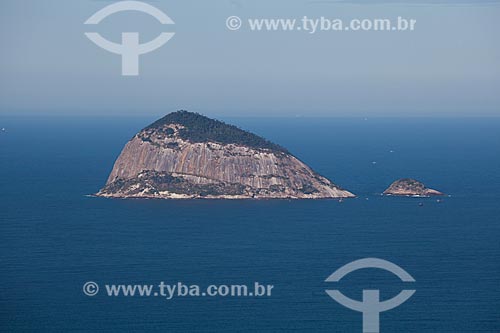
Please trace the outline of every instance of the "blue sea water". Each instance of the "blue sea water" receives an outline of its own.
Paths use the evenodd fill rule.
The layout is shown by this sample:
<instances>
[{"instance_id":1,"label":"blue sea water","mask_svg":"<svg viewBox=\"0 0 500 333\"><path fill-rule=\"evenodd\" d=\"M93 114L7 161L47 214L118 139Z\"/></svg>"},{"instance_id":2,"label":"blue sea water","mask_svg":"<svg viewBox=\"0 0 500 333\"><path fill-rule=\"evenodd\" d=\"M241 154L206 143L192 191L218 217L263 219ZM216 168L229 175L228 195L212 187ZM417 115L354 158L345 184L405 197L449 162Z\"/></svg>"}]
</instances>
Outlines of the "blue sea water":
<instances>
[{"instance_id":1,"label":"blue sea water","mask_svg":"<svg viewBox=\"0 0 500 333\"><path fill-rule=\"evenodd\" d=\"M142 200L117 200L88 197L103 185L121 148L138 130L154 120L150 118L3 118L0 123L6 130L0 134L0 330L5 332L30 331L107 331L230 332L244 331L361 332L362 314L338 305L324 290L339 288L348 296L360 300L363 289L380 289L382 298L386 300L409 286L387 272L369 269L352 273L335 286L323 281L336 269L353 260L370 257L388 260L402 267L415 278L415 295L402 305L380 315L381 332L500 332L500 119L473 119L387 118L275 119L235 118L226 120L281 144L319 172L359 196L342 202L331 200L304 201ZM179 297L168 300L161 297L106 297L103 284L157 284L161 282L206 285L214 284L273 284L274 288L271 297ZM448 194L440 203L435 199L383 197L379 194L394 180L402 177L412 177ZM101 285L100 293L90 298L81 291L86 281L94 281Z\"/></svg>"}]
</instances>

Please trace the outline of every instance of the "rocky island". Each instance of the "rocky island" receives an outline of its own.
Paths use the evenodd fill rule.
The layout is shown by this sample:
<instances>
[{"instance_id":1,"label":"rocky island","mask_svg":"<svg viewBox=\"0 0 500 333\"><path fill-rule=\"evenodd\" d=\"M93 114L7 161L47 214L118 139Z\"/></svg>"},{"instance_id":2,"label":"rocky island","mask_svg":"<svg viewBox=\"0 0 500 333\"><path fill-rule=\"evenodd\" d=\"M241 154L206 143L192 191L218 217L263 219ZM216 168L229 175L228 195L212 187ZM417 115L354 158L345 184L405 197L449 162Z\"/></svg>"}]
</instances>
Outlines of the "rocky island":
<instances>
[{"instance_id":1,"label":"rocky island","mask_svg":"<svg viewBox=\"0 0 500 333\"><path fill-rule=\"evenodd\" d=\"M433 189L428 188L422 183L416 180L408 178L403 178L405 179L400 179L392 183L383 193L384 195L407 196L416 196L420 197L435 196L444 195L444 193L438 191Z\"/></svg>"},{"instance_id":2,"label":"rocky island","mask_svg":"<svg viewBox=\"0 0 500 333\"><path fill-rule=\"evenodd\" d=\"M127 143L116 161L105 186L95 195L105 197L128 198L212 198L235 199L258 198L286 198L295 199L342 198L355 197L352 193L339 187L326 178L316 173L284 148L261 137L226 123L208 118L200 114L184 111L178 111L169 114L140 131Z\"/></svg>"}]
</instances>

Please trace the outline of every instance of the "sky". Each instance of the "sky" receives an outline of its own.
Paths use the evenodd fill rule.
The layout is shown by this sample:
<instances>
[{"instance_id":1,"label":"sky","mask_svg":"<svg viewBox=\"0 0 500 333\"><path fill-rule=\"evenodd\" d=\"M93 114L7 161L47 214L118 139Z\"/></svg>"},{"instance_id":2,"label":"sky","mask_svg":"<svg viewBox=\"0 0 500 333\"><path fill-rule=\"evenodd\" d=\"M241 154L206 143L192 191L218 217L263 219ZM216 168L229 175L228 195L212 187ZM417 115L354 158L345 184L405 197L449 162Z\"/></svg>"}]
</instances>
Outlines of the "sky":
<instances>
[{"instance_id":1,"label":"sky","mask_svg":"<svg viewBox=\"0 0 500 333\"><path fill-rule=\"evenodd\" d=\"M0 115L97 115L110 116L161 115L180 109L221 116L274 116L278 117L371 116L500 116L500 0L430 0L416 1L394 0L247 0L166 0L146 1L168 15L176 24L164 26L148 14L137 12L116 13L94 26L84 25L85 21L100 9L117 1L93 0L1 0L0 5ZM245 25L234 32L226 27L226 18L235 14L243 20L258 18L325 18L342 20L404 17L417 20L415 31L321 31L313 34L303 31L252 31ZM121 57L95 46L83 33L93 31L112 41L120 43L122 32L139 32L141 44L154 39L162 32L175 32L174 37L158 50L140 56L140 76L121 76Z\"/></svg>"}]
</instances>

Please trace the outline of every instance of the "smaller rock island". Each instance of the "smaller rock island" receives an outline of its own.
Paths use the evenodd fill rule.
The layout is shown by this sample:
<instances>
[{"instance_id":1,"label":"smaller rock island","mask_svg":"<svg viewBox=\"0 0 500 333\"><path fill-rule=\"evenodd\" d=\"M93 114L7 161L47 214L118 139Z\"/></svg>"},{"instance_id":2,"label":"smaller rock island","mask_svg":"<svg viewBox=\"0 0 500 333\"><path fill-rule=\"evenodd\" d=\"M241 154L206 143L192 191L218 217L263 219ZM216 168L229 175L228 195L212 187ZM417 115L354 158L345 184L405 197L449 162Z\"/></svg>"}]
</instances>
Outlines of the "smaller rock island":
<instances>
[{"instance_id":1,"label":"smaller rock island","mask_svg":"<svg viewBox=\"0 0 500 333\"><path fill-rule=\"evenodd\" d=\"M441 192L433 189L428 188L422 183L414 179L407 178L397 180L390 185L383 193L384 195L403 196L427 197L430 196L440 196L445 194Z\"/></svg>"}]
</instances>

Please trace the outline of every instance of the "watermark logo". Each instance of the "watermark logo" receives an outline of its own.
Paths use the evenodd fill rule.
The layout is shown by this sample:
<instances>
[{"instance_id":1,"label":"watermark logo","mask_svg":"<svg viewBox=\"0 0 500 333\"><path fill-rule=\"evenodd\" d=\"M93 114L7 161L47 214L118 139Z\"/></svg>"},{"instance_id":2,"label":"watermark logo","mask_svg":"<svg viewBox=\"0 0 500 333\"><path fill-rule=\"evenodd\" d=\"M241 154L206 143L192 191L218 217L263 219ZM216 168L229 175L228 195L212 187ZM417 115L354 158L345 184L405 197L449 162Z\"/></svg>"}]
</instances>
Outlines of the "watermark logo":
<instances>
[{"instance_id":1,"label":"watermark logo","mask_svg":"<svg viewBox=\"0 0 500 333\"><path fill-rule=\"evenodd\" d=\"M242 19L237 16L231 16L226 19L226 27L230 30L237 30L241 28L242 24Z\"/></svg>"},{"instance_id":2,"label":"watermark logo","mask_svg":"<svg viewBox=\"0 0 500 333\"><path fill-rule=\"evenodd\" d=\"M337 290L326 290L326 293L337 302L346 307L355 311L362 312L363 316L363 333L376 333L380 332L380 326L379 321L380 313L386 311L390 310L402 304L410 298L415 292L415 290L403 290L397 295L391 299L384 301L380 301L380 290L363 290L363 300L359 301L349 298ZM328 277L325 282L339 282L345 276L355 271L366 268L376 268L388 271L400 278L404 282L415 282L412 276L400 267L388 261L375 258L364 258L366 259L357 260L343 266Z\"/></svg>"},{"instance_id":3,"label":"watermark logo","mask_svg":"<svg viewBox=\"0 0 500 333\"><path fill-rule=\"evenodd\" d=\"M84 283L82 290L83 288L83 293L88 296L92 296L90 297L97 295L99 291L99 287L98 284L92 281L91 281Z\"/></svg>"},{"instance_id":4,"label":"watermark logo","mask_svg":"<svg viewBox=\"0 0 500 333\"><path fill-rule=\"evenodd\" d=\"M121 55L122 59L122 76L135 76L139 75L139 56L153 51L161 47L173 37L175 33L169 32L162 32L158 37L151 41L143 44L139 43L139 32L122 32L122 44L114 43L102 37L99 33L93 32L85 32L86 37L100 47L112 53ZM163 12L149 4L138 1L122 1L107 6L103 8L90 17L85 23L87 25L97 25L105 18L116 13L126 11L136 11L148 14L156 19L162 24L174 24L174 21Z\"/></svg>"}]
</instances>

